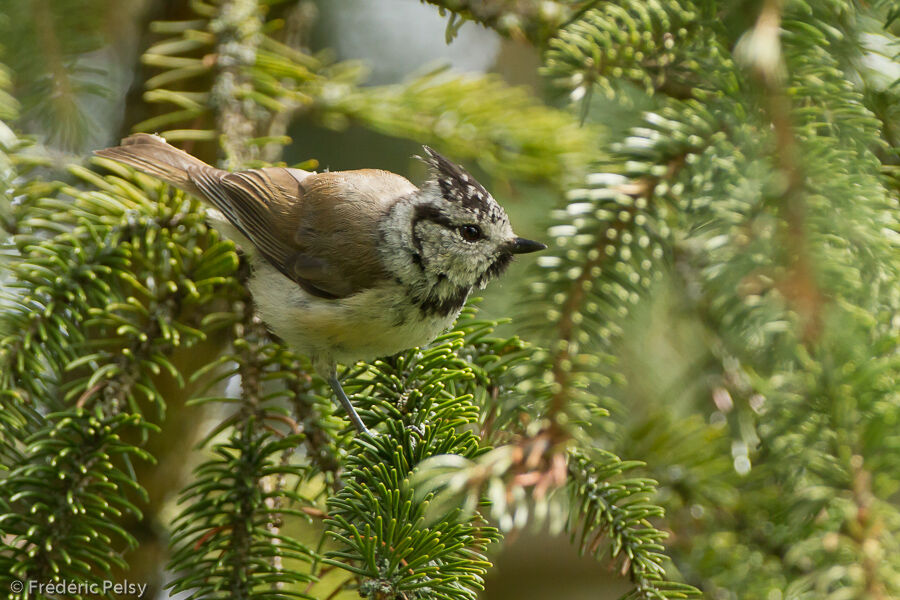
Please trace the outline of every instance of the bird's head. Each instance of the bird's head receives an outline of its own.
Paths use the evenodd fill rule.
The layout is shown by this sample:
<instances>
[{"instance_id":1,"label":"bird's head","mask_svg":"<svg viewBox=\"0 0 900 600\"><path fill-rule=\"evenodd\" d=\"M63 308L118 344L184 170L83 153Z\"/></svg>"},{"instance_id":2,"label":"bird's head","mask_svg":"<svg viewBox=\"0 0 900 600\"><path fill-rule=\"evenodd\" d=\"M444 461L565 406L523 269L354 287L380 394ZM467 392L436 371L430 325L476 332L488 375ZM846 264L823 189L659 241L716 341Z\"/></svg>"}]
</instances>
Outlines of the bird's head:
<instances>
[{"instance_id":1,"label":"bird's head","mask_svg":"<svg viewBox=\"0 0 900 600\"><path fill-rule=\"evenodd\" d=\"M469 288L483 288L489 281L503 273L516 254L532 252L546 248L544 244L519 237L514 233L505 211L478 181L460 166L452 162L426 145L423 159L430 168L431 177L418 193L410 217L410 240L425 272L433 277L446 280L452 285Z\"/></svg>"}]
</instances>

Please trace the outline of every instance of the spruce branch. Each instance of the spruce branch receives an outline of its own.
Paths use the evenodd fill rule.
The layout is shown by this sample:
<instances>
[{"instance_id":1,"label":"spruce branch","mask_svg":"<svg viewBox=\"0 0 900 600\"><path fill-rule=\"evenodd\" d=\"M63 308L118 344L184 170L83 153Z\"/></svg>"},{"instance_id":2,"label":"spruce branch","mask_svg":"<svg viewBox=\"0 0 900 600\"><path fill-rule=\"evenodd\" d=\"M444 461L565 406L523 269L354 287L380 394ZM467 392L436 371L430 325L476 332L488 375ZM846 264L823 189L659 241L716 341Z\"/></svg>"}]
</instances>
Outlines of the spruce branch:
<instances>
[{"instance_id":1,"label":"spruce branch","mask_svg":"<svg viewBox=\"0 0 900 600\"><path fill-rule=\"evenodd\" d=\"M876 434L864 424L884 413L863 399L885 398L886 389L872 390L872 381L849 366L857 360L849 357L863 348L884 348L883 331L862 315L894 314L897 299L883 293L883 281L896 277L896 264L873 257L889 255L891 242L871 233L887 220L884 190L878 180L879 127L866 109L862 94L846 81L830 43L838 35L830 24L836 6L817 6L810 16L785 4L783 13L762 15L762 32L747 34L738 48L738 58L751 59L754 42L760 46L755 81L759 95L746 102L752 79L721 100L747 107L751 122L728 122L705 156L694 158L688 171L708 172L716 156L743 156L739 163L727 168L732 183L715 206L706 200L716 188L715 177L701 185L685 180L681 194L692 199L680 205L697 211L696 250L684 243L685 257L703 248L691 286L699 285L709 330L725 335L713 336L725 373L756 406L749 416L764 415L744 446L745 471L753 464L745 490L752 494L734 510L746 520L737 526L749 535L729 560L734 564L755 553L767 562L763 574L742 584L750 590L778 571L795 587L809 587L825 598L839 589L875 589L892 579L883 571L869 584L853 575L866 572L854 550L841 560L817 552L825 538L834 550L855 546L836 532L843 527L858 528L842 516L852 484L852 456L866 454L857 443ZM821 301L817 304L815 336L806 337L803 305L783 282L794 274L800 258ZM767 536L751 525L755 516L787 506L783 514L767 520L783 524L779 536ZM774 471L785 485L773 496L757 485ZM787 237L792 224L802 228L802 254ZM838 365L856 375L840 384L828 373ZM759 186L753 178L770 174L773 163L779 176L774 185ZM734 578L720 578L721 563L709 570L718 586L734 586ZM828 575L809 566L824 562L833 566ZM834 417L849 414L861 416L854 424ZM787 204L801 199L803 210L791 212ZM719 114L733 114L735 109L722 107ZM773 105L771 95L782 96Z\"/></svg>"},{"instance_id":2,"label":"spruce branch","mask_svg":"<svg viewBox=\"0 0 900 600\"><path fill-rule=\"evenodd\" d=\"M332 484L336 489L341 484L339 474L341 467L341 457L338 449L341 436L337 426L330 427L324 417L334 405L330 398L325 398L323 402L318 401L312 378L309 374L311 368L302 365L300 361L294 357L287 359L280 357L275 360L282 364L289 365L282 375L286 383L287 399L291 407L290 412L299 430L303 432L303 442L313 468L330 478ZM289 352L286 348L280 344L271 347L278 353Z\"/></svg>"},{"instance_id":3,"label":"spruce branch","mask_svg":"<svg viewBox=\"0 0 900 600\"><path fill-rule=\"evenodd\" d=\"M297 563L309 562L312 553L304 544L281 534L278 524L284 515L304 516L303 512L284 505L284 500L300 504L306 503L305 498L276 482L283 477L303 477L303 468L283 461L280 455L300 442L294 434L276 440L271 433L259 430L251 417L234 429L229 441L214 445L214 458L195 469L196 480L182 492L181 502L189 504L173 522L171 567L177 576L168 584L174 591L190 591L195 595L219 598L266 598L290 596L308 598L305 594L291 590L311 580L309 575L298 569Z\"/></svg>"},{"instance_id":4,"label":"spruce branch","mask_svg":"<svg viewBox=\"0 0 900 600\"><path fill-rule=\"evenodd\" d=\"M477 318L476 308L481 299L471 299L453 328L464 334L465 343L457 355L466 362L474 375L474 379L464 383L459 392L469 391L479 407L481 425L479 436L484 443L498 445L516 440L531 423L540 420L549 394L548 383L541 377L545 371L546 351L515 336L511 337L496 337L496 330L505 320L488 321Z\"/></svg>"},{"instance_id":5,"label":"spruce branch","mask_svg":"<svg viewBox=\"0 0 900 600\"><path fill-rule=\"evenodd\" d=\"M629 178L613 175L603 176L620 185L629 185L635 182L650 182L649 191L655 211L649 233L662 250L682 240L670 238L664 233L670 224L688 236L698 235L703 239L715 240L714 229L709 228L710 220L695 210L718 196L739 198L748 194L714 192L720 184L713 173L724 165L714 164L715 156L736 155L725 143L731 137L746 145L751 139L740 130L744 127L719 116L734 114L738 98L747 90L733 79L734 66L725 53L718 51L706 55L704 61L691 67L699 74L702 67L706 84L693 92L693 100L682 102L670 98L661 102L663 108L648 114L644 126L632 129L631 136L618 148L617 157L622 163L618 170ZM571 249L543 259L542 264L557 273L545 271L546 275L532 288L538 293L552 298L565 309L565 300L574 296L560 292L558 281L577 280L580 276L584 282L590 282L580 296L590 299L600 277L611 285L621 285L622 278L614 272L598 270L594 277L586 275L582 268L586 249L590 249L592 241L603 238L595 234L589 237L584 234L597 224L598 217L602 218L612 212L595 211L595 205L582 200L588 194L572 193L572 201L562 215L558 228L560 245ZM559 376L561 366L571 370L572 346L586 355L585 346L594 354L598 346L594 338L579 332L579 327L611 332L621 315L607 309L602 313L611 317L604 321L588 323L581 310L570 310L546 312L553 323L563 323L562 343L555 349L556 381L569 384L557 387L556 392L587 387L587 379L581 378L574 387ZM733 295L736 285L717 286L719 306L736 311L727 323L740 323L749 330L767 331L766 324L777 318L776 312L765 313L724 298ZM730 208L727 202L720 202L719 216L722 220L719 231L732 227L736 215L753 214L751 210ZM602 222L599 233L607 232L613 241L623 234L619 229ZM720 240L716 247L728 248L729 255L734 256L734 269L742 262L735 252L740 243L725 247ZM761 121L764 115L754 106L740 105L744 113L755 114ZM609 302L608 297L599 296L614 308L629 296L627 288L615 302ZM689 220L684 225L678 225L667 205L677 207L677 217ZM623 262L622 275L638 276L633 266ZM598 365L587 364L577 369L589 375ZM711 267L709 272L721 276L727 269ZM571 322L560 318L560 313L575 315ZM726 259L723 255L718 261L706 264L721 266ZM676 258L686 245L673 247ZM613 52L622 51L627 42L623 40ZM680 166L674 170L669 170L673 160ZM727 329L721 321L716 326L717 330ZM735 336L734 342L739 343L746 336ZM813 82L811 70L803 75ZM756 320L747 317L757 311ZM651 87L651 93L663 91ZM560 72L565 73L567 68L560 66ZM637 294L644 294L644 290L636 289ZM610 254L614 257L616 250L614 246ZM619 92L614 86L609 93ZM566 276L556 275L560 271L565 272ZM578 32L586 37L588 31ZM567 271L570 264L577 267ZM716 30L708 29L707 36ZM585 41L584 48L592 48ZM851 114L859 114L854 107ZM759 128L765 132L766 124ZM811 128L802 130L805 135Z\"/></svg>"},{"instance_id":6,"label":"spruce branch","mask_svg":"<svg viewBox=\"0 0 900 600\"><path fill-rule=\"evenodd\" d=\"M877 473L890 469L887 462L898 454L898 445L889 442L880 446L879 452L871 453L872 444L882 439L882 421L895 418L898 409L884 400L896 396L896 389L880 374L896 369L897 356L883 355L862 365L855 362L871 348L882 349L896 345L896 333L888 333L845 305L845 310L831 311L811 357L816 364L841 365L840 373L817 373L817 377L797 377L781 386L760 387L773 404L769 413L779 425L761 430L765 450L778 460L769 467L776 471L785 488L778 501L786 506L793 525L781 535L782 551L795 579L818 590L824 596L839 595L842 590L854 590L859 594L897 594L896 562L890 557L898 525L894 511L881 500L885 490L879 486ZM806 414L798 408L811 402Z\"/></svg>"},{"instance_id":7,"label":"spruce branch","mask_svg":"<svg viewBox=\"0 0 900 600\"><path fill-rule=\"evenodd\" d=\"M504 532L520 528L531 522L548 522L553 530L566 526L574 533L578 530L591 531L594 552L606 538L614 545L613 557L621 551L628 557L623 564L635 583L634 598L672 598L689 597L698 593L692 587L667 581L660 566L663 556L659 540L666 536L648 524L647 517L662 515L662 509L648 502L647 497L655 491L655 482L644 479L617 481L622 472L635 467L639 463L625 463L609 453L603 453L601 462L593 455L588 458L566 447L570 436L550 427L473 456L441 454L427 458L419 464L411 481L420 496L431 500L437 514L462 506L464 515L473 514L484 496L490 501L488 512ZM592 521L594 513L585 508L597 500L586 493L584 486L588 480L593 491L610 489L602 501L604 518ZM539 393L545 394L545 401L553 396L548 388ZM613 529L605 528L610 518L616 524ZM565 489L572 490L569 496L559 493ZM464 319L458 327L468 327Z\"/></svg>"},{"instance_id":8,"label":"spruce branch","mask_svg":"<svg viewBox=\"0 0 900 600\"><path fill-rule=\"evenodd\" d=\"M447 38L449 42L455 36L454 28L462 24L456 22L456 18L470 19L490 28L507 37L540 45L554 34L559 27L577 15L580 10L595 3L595 1L587 0L573 2L553 0L549 1L535 0L422 0L439 7L441 12L450 11L451 17L447 27Z\"/></svg>"},{"instance_id":9,"label":"spruce branch","mask_svg":"<svg viewBox=\"0 0 900 600\"><path fill-rule=\"evenodd\" d=\"M490 513L504 531L522 528L530 521L549 522L552 531L566 526L581 551L599 556L607 545L612 559L621 559L620 572L630 578L636 587L624 597L647 599L699 597L699 591L691 586L671 581L665 575L662 539L668 535L654 527L648 519L663 517L663 509L648 500L656 491L656 481L644 478L622 479L621 474L642 465L637 461L625 462L608 452L595 451L588 456L576 450L567 452L553 444L550 436L544 433L490 451L471 460L461 456L441 455L430 458L421 463L413 481L420 494L428 494L440 512L454 506L463 506L471 514L483 494L490 500Z\"/></svg>"},{"instance_id":10,"label":"spruce branch","mask_svg":"<svg viewBox=\"0 0 900 600\"><path fill-rule=\"evenodd\" d=\"M399 84L356 88L336 101L330 101L326 107L376 131L435 144L452 151L454 155L473 157L487 172L520 179L550 181L574 177L584 170L587 158L600 132L591 127L580 127L569 114L540 105L526 90L511 87L491 76L461 75L439 70ZM529 123L529 128L520 127L523 121Z\"/></svg>"},{"instance_id":11,"label":"spruce branch","mask_svg":"<svg viewBox=\"0 0 900 600\"><path fill-rule=\"evenodd\" d=\"M257 49L260 43L262 22L260 18L260 8L257 0L223 0L218 8L217 16L208 25L216 38L215 55L216 66L215 81L210 90L209 103L216 114L216 128L219 134L219 140L225 156L223 168L232 169L248 165L258 155L258 148L246 142L254 137L254 121L267 115L246 100L252 89L247 69L255 64Z\"/></svg>"},{"instance_id":12,"label":"spruce branch","mask_svg":"<svg viewBox=\"0 0 900 600\"><path fill-rule=\"evenodd\" d=\"M798 146L795 139L791 103L782 85L784 65L781 58L780 30L782 15L782 0L766 0L753 29L742 38L736 52L748 62L755 77L762 87L765 98L767 116L771 123L775 139L775 159L784 182L780 203L787 227L783 235L786 256L792 261L784 281L779 284L798 314L802 330L801 337L808 343L814 340L820 331L824 299L815 278L807 245L806 203L804 197L804 182L806 177L800 159Z\"/></svg>"},{"instance_id":13,"label":"spruce branch","mask_svg":"<svg viewBox=\"0 0 900 600\"><path fill-rule=\"evenodd\" d=\"M259 161L261 147L269 160L280 156L280 148L289 140L284 136L285 118L307 102L307 95L294 82L308 82L319 65L318 61L280 43L266 33L263 28L281 23L268 23L265 19L267 5L250 0L223 0L213 5L193 4L197 19L173 22L159 21L151 25L158 33L169 36L154 44L143 53L143 61L161 71L146 81L145 101L164 107L164 112L135 125L134 130L163 130L162 135L171 141L218 141L222 144L228 168L246 167ZM166 129L182 123L191 123L188 129ZM205 87L209 77L215 83L210 87Z\"/></svg>"},{"instance_id":14,"label":"spruce branch","mask_svg":"<svg viewBox=\"0 0 900 600\"><path fill-rule=\"evenodd\" d=\"M147 495L128 472L114 464L133 456L152 461L149 455L132 445L121 442L126 430L134 428L149 430L156 429L137 415L115 414L108 416L76 409L45 415L43 428L23 441L22 459L0 483L0 527L4 532L4 551L0 557L5 577L27 581L56 581L74 578L87 583L99 583L110 575L113 568L125 566L120 554L122 548L135 547L135 539L115 523L126 516L140 516L140 511L128 495Z\"/></svg>"},{"instance_id":15,"label":"spruce branch","mask_svg":"<svg viewBox=\"0 0 900 600\"><path fill-rule=\"evenodd\" d=\"M167 203L158 204L117 178L102 180L82 169L73 168L73 173L99 185L105 192L86 192L70 187L62 188L75 199L73 204L51 197L38 200L16 225L21 233L16 239L21 256L9 265L17 279L8 287L4 317L5 336L0 343L2 396L14 407L30 412L42 406L59 412L72 404L85 406L97 396L107 399L98 404L108 409L138 412L138 398L144 398L164 407L148 372L173 371L165 355L182 343L188 345L202 337L191 325L177 323L183 294L188 296L187 303L208 301L218 282L216 269L229 268L228 256L219 254L216 247L208 245L209 253L200 259L193 249L210 241L189 227L206 228L195 218L191 220ZM169 264L159 266L154 257L170 255L172 250L187 258L179 267L182 287L151 290L142 283L163 278ZM141 204L154 207L156 217L138 217L129 211ZM169 237L170 225L180 220L185 235ZM90 332L94 337L90 351L83 350ZM69 211L60 216L60 205ZM114 194L127 193L128 200ZM134 253L140 247L146 254ZM107 384L121 376L113 386Z\"/></svg>"},{"instance_id":16,"label":"spruce branch","mask_svg":"<svg viewBox=\"0 0 900 600\"><path fill-rule=\"evenodd\" d=\"M634 462L624 462L609 453L595 452L590 456L576 452L569 456L569 469L571 502L578 509L570 513L569 529L573 537L578 536L578 546L582 552L600 553L606 540L612 559L622 556L620 571L629 576L636 587L623 598L632 599L652 599L701 597L700 591L691 586L666 580L663 563L666 559L661 541L667 535L652 526L649 519L663 516L662 509L646 500L655 491L656 481L638 478L625 479L618 476L639 465Z\"/></svg>"},{"instance_id":17,"label":"spruce branch","mask_svg":"<svg viewBox=\"0 0 900 600\"><path fill-rule=\"evenodd\" d=\"M258 317L248 296L244 292L234 300L231 311L216 317L219 322L229 321L232 329L232 349L193 377L198 379L226 363L234 366L210 381L210 386L229 377L239 378L241 390L235 411L219 423L201 443L201 447L211 443L224 432L230 432L228 442L213 443L214 458L195 469L195 481L182 492L181 502L184 506L173 524L172 553L169 568L178 575L169 585L175 591L191 591L215 597L257 598L278 595L309 596L298 591L302 584L312 581L308 568L299 564L311 562L314 553L306 545L282 533L282 522L286 515L307 518L317 510L313 503L297 492L296 488L311 475L309 468L293 460L295 447L315 438L313 433L303 430L281 401L288 392L291 372L298 362L274 343ZM207 397L192 399L193 404L217 402L229 399Z\"/></svg>"},{"instance_id":18,"label":"spruce branch","mask_svg":"<svg viewBox=\"0 0 900 600\"><path fill-rule=\"evenodd\" d=\"M853 490L853 500L856 507L856 523L850 529L851 535L859 548L864 581L863 588L865 597L875 600L886 600L889 596L883 577L879 559L885 552L881 532L884 528L881 517L873 506L875 500L871 487L871 473L864 468L862 456L854 455L851 459Z\"/></svg>"},{"instance_id":19,"label":"spruce branch","mask_svg":"<svg viewBox=\"0 0 900 600\"><path fill-rule=\"evenodd\" d=\"M82 0L62 0L54 2L40 0L35 2L7 4L0 25L0 37L4 44L3 61L13 74L16 85L15 93L21 107L17 126L60 150L81 152L98 126L92 105L106 101L110 95L109 80L98 79L94 53L101 53L109 40L111 11L100 7L88 10ZM71 35L76 30L80 35Z\"/></svg>"},{"instance_id":20,"label":"spruce branch","mask_svg":"<svg viewBox=\"0 0 900 600\"><path fill-rule=\"evenodd\" d=\"M175 523L171 569L180 574L169 586L178 591L202 589L208 594L242 598L267 597L273 594L307 596L297 590L299 585L312 580L306 569L298 569L297 561L308 561L313 553L305 545L280 533L283 515L306 515L302 508L315 509L310 503L291 489L309 476L306 468L290 463L293 446L312 440L316 455L323 456L324 451L317 424L304 435L297 420L278 402L285 392L270 393L266 388L277 381L289 388L297 373L287 375L286 369L297 368L298 362L284 352L270 352L275 345L254 311L251 299L244 294L234 303L231 314L219 316L232 322L232 353L222 356L211 368L229 360L235 367L229 374L240 379L241 393L238 410L220 423L206 438L206 444L221 432L231 428L230 442L213 446L217 457L196 470L197 482L188 487L181 500L185 505ZM252 143L257 128L254 122L269 116L265 108L248 101L255 92L251 74L263 36L256 2L225 2L209 25L217 42L215 82L209 96L227 166L237 169L255 160L257 146ZM194 399L195 403L214 401L218 398ZM222 380L228 373L219 375L214 381Z\"/></svg>"},{"instance_id":21,"label":"spruce branch","mask_svg":"<svg viewBox=\"0 0 900 600\"><path fill-rule=\"evenodd\" d=\"M652 204L656 193L678 177L688 155L702 148L714 130L707 122L699 121L693 125L691 135L681 134L679 140L659 148L659 160L666 161L663 165L650 165L633 162L630 178L617 173L597 173L587 177L596 187L569 191L570 203L565 211L559 211L559 224L550 229L562 251L559 256L542 257L537 261L538 268L554 270L545 279L550 283L531 286L534 292L545 295L550 287L557 294L558 306L545 312L554 325L550 367L555 387L546 415L556 438L564 441L569 435L562 424L567 418L564 414L570 402L585 384L576 375L592 369L595 365L579 362L580 348L585 345L591 351L604 348L615 334L614 323L626 315L637 294L649 286L650 280L646 275L653 263L661 258L660 235L666 229L656 214L660 209ZM594 325L593 315L607 311L613 318L607 320L599 340L591 340L585 328ZM623 160L632 148L644 155L646 148L644 130L630 138L620 149ZM597 287L595 280L605 271L613 273L609 283ZM566 249L572 238L579 239L576 254ZM648 121L665 122L662 118L651 116ZM577 226L569 225L574 218Z\"/></svg>"},{"instance_id":22,"label":"spruce branch","mask_svg":"<svg viewBox=\"0 0 900 600\"><path fill-rule=\"evenodd\" d=\"M198 482L189 487L181 500L187 504L176 521L171 569L184 572L169 585L180 592L201 587L209 593L226 593L235 598L267 597L272 594L306 595L290 590L311 579L307 572L298 570L295 561L308 561L313 552L303 544L281 534L281 521L284 514L305 515L291 505L311 504L289 488L285 478L290 477L294 487L308 476L306 469L289 463L293 447L305 439L318 440L317 434L302 436L298 423L274 402L284 393L270 394L265 389L266 380L280 379L286 367L296 367L296 362L283 353L268 352L273 343L262 321L255 315L251 299L245 295L233 306L233 354L224 356L235 364L233 374L242 383L239 408L207 437L207 441L226 428L232 428L231 442L214 446L218 457L197 469ZM255 121L267 118L270 113L263 107L247 100L253 96L252 68L257 64L257 53L263 39L259 7L255 1L224 1L208 26L216 39L216 77L209 96L227 168L242 168L256 159L259 147L251 143L257 129ZM198 547L207 547L208 551L195 556ZM209 573L211 561L221 567ZM220 556L213 561L212 554L221 551ZM235 478L227 476L238 468ZM289 432L280 432L287 423Z\"/></svg>"},{"instance_id":23,"label":"spruce branch","mask_svg":"<svg viewBox=\"0 0 900 600\"><path fill-rule=\"evenodd\" d=\"M194 1L188 20L153 24L161 38L143 57L154 70L146 96L162 111L139 126L175 139L220 142L232 168L277 159L293 118L340 128L352 123L392 136L439 143L499 176L547 183L569 191L549 222L554 245L532 272L526 311L547 350L494 333L496 325L467 315L435 346L349 369L341 377L362 411L388 435L353 440L306 362L275 341L253 316L234 248L204 227L197 204L116 166L112 178L74 169L67 184L46 181L15 120L50 99L48 67L72 66L97 39L98 12L69 0L11 7L14 14L44 11L46 49L20 43L8 50L14 74L24 73L21 59L57 57L12 82L0 76L0 176L0 216L4 232L0 344L0 527L6 534L0 562L14 576L99 579L122 566L141 494L131 460L147 456L141 445L174 402L159 378L177 387L241 379L240 398L193 398L226 411L200 446L205 458L183 498L170 567L177 588L204 597L332 597L349 588L371 598L473 598L484 583L488 550L501 539L485 518L507 531L542 522L568 530L579 550L596 554L634 584L628 598L676 598L695 593L666 577L664 531L679 572L713 597L900 597L900 513L896 505L898 340L900 336L896 85L878 79L893 69L897 11L889 0L800 2L538 2L519 0L430 2L450 11L449 37L466 18L536 46L549 82L566 91L585 124L493 79L437 72L392 86L365 87L362 66L308 54L278 32L280 8L270 1ZM196 370L176 357L215 334L235 341ZM331 537L318 553L292 536L311 519ZM673 393L631 379L682 367ZM639 342L629 338L640 326L665 329ZM68 77L69 96L81 95L79 72ZM655 342L662 338L678 352L660 353ZM338 577L318 588L313 580L327 573ZM623 461L597 447L648 462Z\"/></svg>"},{"instance_id":24,"label":"spruce branch","mask_svg":"<svg viewBox=\"0 0 900 600\"><path fill-rule=\"evenodd\" d=\"M356 63L334 63L289 46L266 33L247 34L241 62L222 56L216 48L236 46L229 42L237 33L228 33L218 21L156 24L158 31L178 34L152 45L143 56L146 63L164 70L147 82L146 100L176 108L134 126L137 130L157 129L192 120L220 122L227 113L229 122L243 120L247 157L254 165L262 147L268 159L278 158L276 150L289 141L283 134L290 120L303 116L333 128L342 128L353 121L385 134L415 139L454 149L459 155L476 157L488 172L532 180L551 181L564 174L570 178L582 172L595 131L578 127L572 116L539 104L524 90L512 88L489 76L463 76L439 71L391 86L363 86L364 72ZM173 89L180 81L183 88L197 85L210 76L235 94L235 100L224 103L211 100L210 93ZM216 138L216 130L190 131L172 129L161 133L170 140ZM532 124L527 128L519 127L523 119Z\"/></svg>"},{"instance_id":25,"label":"spruce branch","mask_svg":"<svg viewBox=\"0 0 900 600\"><path fill-rule=\"evenodd\" d=\"M646 201L648 193L654 187L646 181L632 185L627 185L621 189L623 203L623 209L614 214L614 219L606 229L606 235L598 238L595 247L587 253L587 260L578 269L578 274L571 283L570 291L559 312L557 328L557 349L551 360L551 370L556 386L547 414L554 430L559 436L566 437L558 427L559 418L564 410L573 391L571 383L571 371L574 355L573 348L577 343L575 336L575 324L586 300L587 291L592 287L591 283L615 249L614 245L622 232L633 222L639 206L638 199Z\"/></svg>"},{"instance_id":26,"label":"spruce branch","mask_svg":"<svg viewBox=\"0 0 900 600\"><path fill-rule=\"evenodd\" d=\"M280 400L285 396L280 384L297 362L282 352L271 352L272 340L245 297L237 300L230 317L234 331L233 352L222 355L210 368L226 363L234 367L212 380L211 384L228 377L238 377L241 384L241 393L235 411L216 426L201 444L205 446L226 432L230 432L228 442L213 443L214 458L195 469L195 481L183 491L181 501L184 506L175 521L170 568L179 575L169 584L175 591L200 590L213 596L253 598L280 594L309 597L297 591L303 583L311 581L308 568L300 565L311 561L314 552L304 544L282 533L283 518L291 516L307 519L319 511L312 502L297 492L297 486L311 476L310 467L294 460L295 447L305 444L312 433L301 428ZM193 404L216 402L228 399L208 397L192 399Z\"/></svg>"},{"instance_id":27,"label":"spruce branch","mask_svg":"<svg viewBox=\"0 0 900 600\"><path fill-rule=\"evenodd\" d=\"M478 514L434 502L434 493L420 486L411 475L417 467L427 468L428 460L446 456L473 458L485 452L472 429L479 417L471 391L478 384L467 362L461 358L467 331L446 333L427 350L414 350L364 368L344 383L348 389L354 389L359 407L383 419L387 432L374 438L357 437L346 464L346 485L328 501L328 533L339 545L339 549L326 554L325 563L355 573L359 593L371 598L474 598L483 585L484 573L489 564L483 554L487 546L499 539L497 531L486 525ZM469 316L462 319L462 327L471 326L470 335L479 327ZM489 327L481 326L481 336L489 334Z\"/></svg>"},{"instance_id":28,"label":"spruce branch","mask_svg":"<svg viewBox=\"0 0 900 600\"><path fill-rule=\"evenodd\" d=\"M661 92L679 100L693 97L693 88L704 85L692 65L699 53L709 35L699 24L700 11L693 3L670 0L650 3L630 0L622 3L596 3L599 7L589 9L564 27L548 44L546 64L542 72L556 85L568 90L573 100L587 99L592 89L597 86L607 95L614 98L622 81L627 80L643 87L648 93Z\"/></svg>"},{"instance_id":29,"label":"spruce branch","mask_svg":"<svg viewBox=\"0 0 900 600\"><path fill-rule=\"evenodd\" d=\"M11 332L2 340L4 417L3 440L5 463L18 476L5 479L2 494L5 518L22 525L35 518L20 541L15 573L40 581L79 578L86 582L97 581L114 567L125 568L120 546L134 547L135 539L118 524L142 516L134 504L118 497L127 489L147 498L134 478L129 456L152 458L129 439L143 440L157 427L141 415L150 401L161 418L165 405L153 378L164 371L177 380L182 376L167 358L175 348L194 344L205 336L194 324L185 322L182 307L207 302L220 291L222 274L235 267L198 218L185 213L182 198L152 197L118 177L101 178L82 168L72 167L72 174L97 186L93 191L63 186L70 198L44 197L28 208L18 227L22 233L16 238L20 253L10 267L17 276L3 313ZM72 478L36 480L33 473L63 466L57 459L64 459ZM42 513L41 496L62 502ZM48 541L39 552L28 549L37 537ZM168 257L179 256L176 268ZM156 281L171 283L156 287ZM69 485L69 491L54 488Z\"/></svg>"}]
</instances>

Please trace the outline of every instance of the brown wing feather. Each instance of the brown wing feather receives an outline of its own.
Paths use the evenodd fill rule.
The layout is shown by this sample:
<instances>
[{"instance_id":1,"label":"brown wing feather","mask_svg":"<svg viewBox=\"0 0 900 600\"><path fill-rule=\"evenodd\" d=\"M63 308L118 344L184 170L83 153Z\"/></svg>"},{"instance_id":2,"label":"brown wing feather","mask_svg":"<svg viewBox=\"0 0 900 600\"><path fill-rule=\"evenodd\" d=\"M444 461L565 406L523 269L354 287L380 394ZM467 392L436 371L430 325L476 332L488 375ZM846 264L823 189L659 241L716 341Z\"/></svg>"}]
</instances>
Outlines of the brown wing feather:
<instances>
[{"instance_id":1,"label":"brown wing feather","mask_svg":"<svg viewBox=\"0 0 900 600\"><path fill-rule=\"evenodd\" d=\"M372 286L390 277L383 267L378 253L379 237L378 225L395 199L417 190L406 178L387 172L367 169L363 170L319 173L306 179L301 184L304 200L291 225L294 245L303 257L317 259L318 280L331 288L346 287L352 293Z\"/></svg>"},{"instance_id":2,"label":"brown wing feather","mask_svg":"<svg viewBox=\"0 0 900 600\"><path fill-rule=\"evenodd\" d=\"M190 172L196 185L250 241L269 262L311 294L328 298L346 297L373 286L387 277L378 255L378 224L395 198L415 191L415 187L404 178L390 173L371 170L332 172L314 174L280 168L265 168L225 175L217 180L207 172Z\"/></svg>"},{"instance_id":3,"label":"brown wing feather","mask_svg":"<svg viewBox=\"0 0 900 600\"><path fill-rule=\"evenodd\" d=\"M113 159L160 178L213 204L259 251L265 259L311 294L328 298L346 297L373 286L388 276L382 267L377 253L378 233L377 225L395 199L417 190L408 180L392 173L374 170L313 173L300 170L275 167L231 173L212 167L167 143L163 138L146 134L136 134L124 139L121 146L98 151L98 155Z\"/></svg>"},{"instance_id":4,"label":"brown wing feather","mask_svg":"<svg viewBox=\"0 0 900 600\"><path fill-rule=\"evenodd\" d=\"M158 178L194 195L202 196L186 172L190 169L207 170L213 173L225 174L225 172L215 168L169 144L162 137L144 133L136 133L122 140L122 145L95 151L96 155L123 163Z\"/></svg>"}]
</instances>

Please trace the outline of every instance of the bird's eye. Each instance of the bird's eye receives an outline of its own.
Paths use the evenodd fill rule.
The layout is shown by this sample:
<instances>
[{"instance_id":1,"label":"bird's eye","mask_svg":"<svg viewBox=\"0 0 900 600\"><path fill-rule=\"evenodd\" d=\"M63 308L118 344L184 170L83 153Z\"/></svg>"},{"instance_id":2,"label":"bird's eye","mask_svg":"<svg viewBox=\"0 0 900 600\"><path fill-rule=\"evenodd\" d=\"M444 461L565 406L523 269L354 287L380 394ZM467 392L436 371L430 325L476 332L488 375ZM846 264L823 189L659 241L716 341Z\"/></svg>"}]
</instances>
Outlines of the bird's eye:
<instances>
[{"instance_id":1,"label":"bird's eye","mask_svg":"<svg viewBox=\"0 0 900 600\"><path fill-rule=\"evenodd\" d=\"M482 233L481 229L476 225L472 224L468 224L459 227L459 231L464 240L468 242L474 242L482 238Z\"/></svg>"}]
</instances>

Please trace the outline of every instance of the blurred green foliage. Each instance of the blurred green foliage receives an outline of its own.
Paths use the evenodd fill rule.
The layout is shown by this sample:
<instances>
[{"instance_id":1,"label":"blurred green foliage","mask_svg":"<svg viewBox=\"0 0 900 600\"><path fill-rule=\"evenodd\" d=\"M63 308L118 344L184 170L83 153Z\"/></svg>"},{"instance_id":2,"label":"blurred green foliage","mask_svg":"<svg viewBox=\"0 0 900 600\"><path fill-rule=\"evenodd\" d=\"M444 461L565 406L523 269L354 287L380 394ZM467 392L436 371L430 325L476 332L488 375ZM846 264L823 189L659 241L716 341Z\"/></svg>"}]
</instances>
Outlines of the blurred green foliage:
<instances>
[{"instance_id":1,"label":"blurred green foliage","mask_svg":"<svg viewBox=\"0 0 900 600\"><path fill-rule=\"evenodd\" d=\"M900 209L900 15L891 1L836 0L429 1L446 19L446 39L471 20L537 52L545 89L512 88L496 75L435 69L389 85L366 85L366 64L308 48L317 10L310 0L196 0L174 3L34 0L0 7L0 228L0 544L0 588L18 581L129 579L203 598L476 598L507 534L532 525L567 531L575 548L611 566L629 582L628 598L885 599L900 596L899 460ZM235 246L207 226L199 201L108 161L73 161L98 137L153 130L209 161L236 168L280 161L295 128L337 138L349 127L374 133L365 142L387 148L388 137L429 144L477 166L527 229L545 230L553 246L508 280L483 315L512 311L512 321L479 318L473 300L453 329L425 348L346 368L343 383L378 438L356 438L307 362L266 332L243 285L248 268ZM124 125L106 124L103 101L119 107ZM140 92L123 95L122 72L131 73Z\"/></svg>"}]
</instances>

